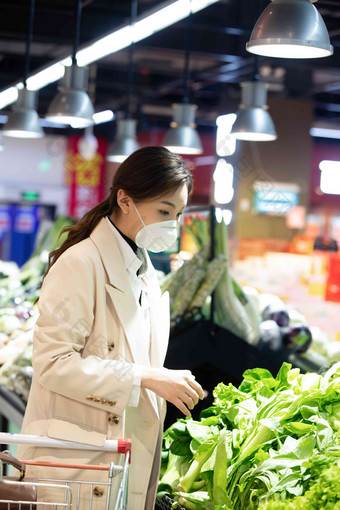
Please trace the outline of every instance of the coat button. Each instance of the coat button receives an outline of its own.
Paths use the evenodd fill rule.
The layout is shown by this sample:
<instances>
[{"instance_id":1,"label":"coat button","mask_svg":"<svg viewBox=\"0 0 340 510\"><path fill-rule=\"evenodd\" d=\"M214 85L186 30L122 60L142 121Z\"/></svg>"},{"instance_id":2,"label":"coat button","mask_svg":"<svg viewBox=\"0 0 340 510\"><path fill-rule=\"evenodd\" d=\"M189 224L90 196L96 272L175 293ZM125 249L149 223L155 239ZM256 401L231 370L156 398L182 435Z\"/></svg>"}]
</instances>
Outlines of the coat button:
<instances>
[{"instance_id":1,"label":"coat button","mask_svg":"<svg viewBox=\"0 0 340 510\"><path fill-rule=\"evenodd\" d=\"M108 350L111 351L114 349L114 342L108 342Z\"/></svg>"},{"instance_id":2,"label":"coat button","mask_svg":"<svg viewBox=\"0 0 340 510\"><path fill-rule=\"evenodd\" d=\"M104 495L104 489L101 487L96 487L98 486L94 487L93 492L94 496L101 497Z\"/></svg>"},{"instance_id":3,"label":"coat button","mask_svg":"<svg viewBox=\"0 0 340 510\"><path fill-rule=\"evenodd\" d=\"M110 415L108 419L108 421L111 425L115 425L119 424L119 420L120 421L118 417L114 415Z\"/></svg>"}]
</instances>

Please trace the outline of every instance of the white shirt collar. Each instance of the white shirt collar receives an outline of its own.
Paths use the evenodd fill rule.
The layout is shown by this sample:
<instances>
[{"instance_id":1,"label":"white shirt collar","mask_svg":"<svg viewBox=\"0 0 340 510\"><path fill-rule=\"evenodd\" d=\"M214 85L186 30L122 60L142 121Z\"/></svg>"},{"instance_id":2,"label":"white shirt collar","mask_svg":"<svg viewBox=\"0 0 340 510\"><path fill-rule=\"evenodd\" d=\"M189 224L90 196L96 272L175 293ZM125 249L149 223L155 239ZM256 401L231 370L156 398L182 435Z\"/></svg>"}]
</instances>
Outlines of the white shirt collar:
<instances>
[{"instance_id":1,"label":"white shirt collar","mask_svg":"<svg viewBox=\"0 0 340 510\"><path fill-rule=\"evenodd\" d=\"M118 230L112 224L108 217L106 217L106 220L110 226L111 230L115 237L126 268L130 272L136 275L138 270L140 269L144 261L145 267L145 271L143 271L143 275L148 271L148 267L147 256L142 249L138 249L139 255L145 260L140 260L129 244L125 240L120 234Z\"/></svg>"}]
</instances>

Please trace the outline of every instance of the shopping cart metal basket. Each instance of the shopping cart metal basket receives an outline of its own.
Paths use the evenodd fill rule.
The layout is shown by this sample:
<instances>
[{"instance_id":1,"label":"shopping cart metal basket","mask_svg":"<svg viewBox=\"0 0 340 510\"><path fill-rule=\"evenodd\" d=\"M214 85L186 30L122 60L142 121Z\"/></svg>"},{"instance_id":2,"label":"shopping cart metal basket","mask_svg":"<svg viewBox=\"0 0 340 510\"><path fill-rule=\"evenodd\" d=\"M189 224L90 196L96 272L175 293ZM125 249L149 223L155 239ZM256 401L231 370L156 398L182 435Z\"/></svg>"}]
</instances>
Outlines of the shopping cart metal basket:
<instances>
[{"instance_id":1,"label":"shopping cart metal basket","mask_svg":"<svg viewBox=\"0 0 340 510\"><path fill-rule=\"evenodd\" d=\"M2 504L7 503L7 510L26 508L33 510L45 510L49 509L58 510L84 510L80 505L80 498L84 491L88 491L88 501L86 509L92 510L93 498L93 492L96 488L97 480L88 481L74 480L66 474L71 470L89 470L94 472L107 471L108 477L106 482L100 481L100 486L106 486L106 501L101 504L102 509L126 510L127 502L129 467L131 456L131 439L106 440L103 447L99 447L75 442L52 439L44 436L25 435L21 434L0 433L0 444L7 445L13 444L17 445L21 444L32 446L41 447L99 451L124 454L125 458L123 465L117 465L112 462L107 466L89 465L21 460L22 464L46 467L47 476L49 467L65 469L65 479L40 478L33 483L38 489L43 487L48 490L53 490L53 495L58 492L58 501L35 501L18 501L0 500ZM32 485L32 482L6 480L3 474L3 464L0 460L0 483L14 485L23 484ZM111 501L113 481L119 474L121 477L115 503Z\"/></svg>"}]
</instances>

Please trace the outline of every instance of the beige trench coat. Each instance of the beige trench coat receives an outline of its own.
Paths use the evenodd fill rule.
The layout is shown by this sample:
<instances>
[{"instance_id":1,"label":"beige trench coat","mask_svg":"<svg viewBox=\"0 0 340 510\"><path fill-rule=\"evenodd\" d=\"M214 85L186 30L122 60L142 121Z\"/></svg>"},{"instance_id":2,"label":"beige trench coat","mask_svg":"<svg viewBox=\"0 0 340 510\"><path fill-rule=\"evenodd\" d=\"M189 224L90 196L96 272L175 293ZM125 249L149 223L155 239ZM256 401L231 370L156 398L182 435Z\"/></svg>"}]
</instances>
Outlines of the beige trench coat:
<instances>
[{"instance_id":1,"label":"beige trench coat","mask_svg":"<svg viewBox=\"0 0 340 510\"><path fill-rule=\"evenodd\" d=\"M39 304L39 315L34 333L34 347L33 358L34 376L22 430L26 434L36 434L101 446L105 439L132 438L132 458L129 487L129 510L153 510L159 471L162 430L166 403L150 390L142 389L138 407L127 406L134 378L133 364L162 366L167 349L169 330L169 303L168 294L161 295L155 272L152 268L146 283L150 301L151 339L150 356L140 338L141 326L136 302L131 290L123 260L107 220L103 218L88 238L68 249L52 267L43 284ZM88 451L50 449L30 447L20 447L18 458L101 464L108 464L111 460L121 462L121 456ZM77 476L83 479L105 481L107 476L84 472L76 474L55 469L29 468L28 476L72 478ZM94 509L105 508L102 488L98 482L92 491ZM81 509L89 508L83 495Z\"/></svg>"}]
</instances>

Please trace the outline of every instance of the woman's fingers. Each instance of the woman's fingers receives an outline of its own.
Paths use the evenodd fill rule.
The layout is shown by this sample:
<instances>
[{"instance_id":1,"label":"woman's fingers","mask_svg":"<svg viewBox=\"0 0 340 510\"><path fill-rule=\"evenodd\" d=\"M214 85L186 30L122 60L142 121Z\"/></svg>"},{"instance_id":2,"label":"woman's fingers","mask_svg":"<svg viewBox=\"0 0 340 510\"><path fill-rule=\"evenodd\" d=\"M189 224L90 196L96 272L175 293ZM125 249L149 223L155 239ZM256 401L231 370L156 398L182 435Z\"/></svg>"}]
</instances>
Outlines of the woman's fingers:
<instances>
[{"instance_id":1,"label":"woman's fingers","mask_svg":"<svg viewBox=\"0 0 340 510\"><path fill-rule=\"evenodd\" d=\"M200 384L193 378L195 376L189 377L188 376L188 381L187 381L190 386L196 393L199 399L203 399L204 397L203 390Z\"/></svg>"},{"instance_id":2,"label":"woman's fingers","mask_svg":"<svg viewBox=\"0 0 340 510\"><path fill-rule=\"evenodd\" d=\"M196 400L196 396L192 396L192 395L185 392L179 396L179 399L191 410L194 408L197 402Z\"/></svg>"},{"instance_id":3,"label":"woman's fingers","mask_svg":"<svg viewBox=\"0 0 340 510\"><path fill-rule=\"evenodd\" d=\"M191 417L191 414L189 410L180 398L178 398L173 402L174 404L185 416L190 417Z\"/></svg>"}]
</instances>

